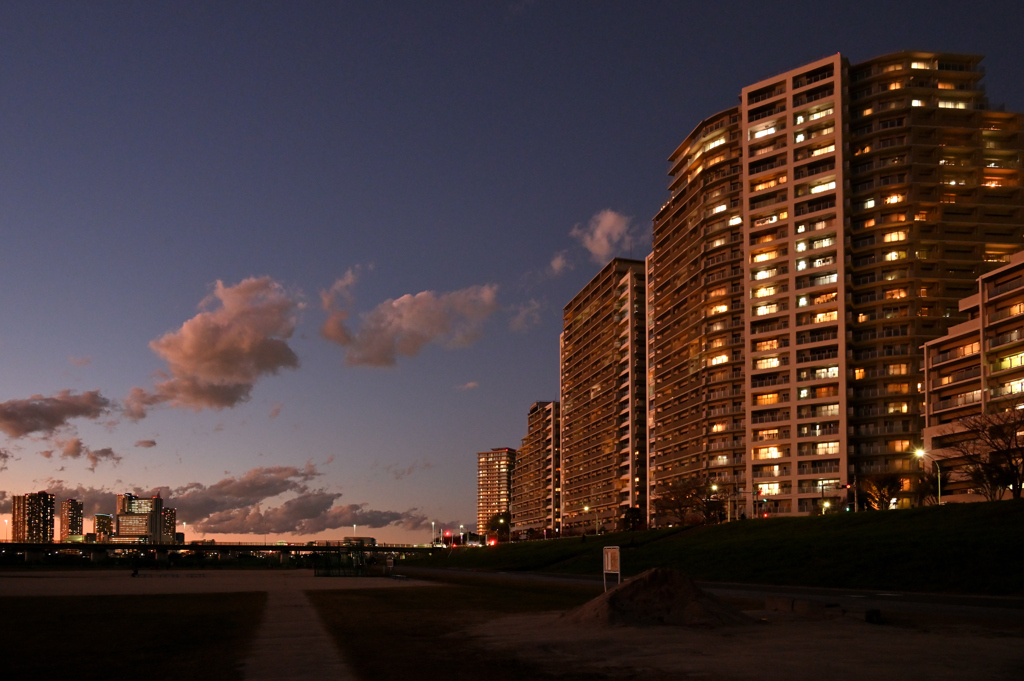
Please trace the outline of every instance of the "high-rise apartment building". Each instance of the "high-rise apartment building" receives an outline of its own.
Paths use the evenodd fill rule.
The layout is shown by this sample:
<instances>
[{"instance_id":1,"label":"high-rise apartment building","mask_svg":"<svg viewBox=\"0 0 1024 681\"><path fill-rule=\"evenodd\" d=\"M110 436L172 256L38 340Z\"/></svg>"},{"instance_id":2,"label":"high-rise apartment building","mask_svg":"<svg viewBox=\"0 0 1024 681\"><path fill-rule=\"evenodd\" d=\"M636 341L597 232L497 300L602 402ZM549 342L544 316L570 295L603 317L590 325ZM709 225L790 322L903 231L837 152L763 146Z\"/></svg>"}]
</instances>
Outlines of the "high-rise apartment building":
<instances>
[{"instance_id":1,"label":"high-rise apartment building","mask_svg":"<svg viewBox=\"0 0 1024 681\"><path fill-rule=\"evenodd\" d=\"M518 537L539 536L553 536L560 531L560 402L537 402L531 406L528 414L527 433L517 454L511 482L511 531Z\"/></svg>"},{"instance_id":2,"label":"high-rise apartment building","mask_svg":"<svg viewBox=\"0 0 1024 681\"><path fill-rule=\"evenodd\" d=\"M927 422L924 431L923 449L933 460L937 458L949 479L941 491L943 501L970 501L1009 496L1006 480L991 479L979 470L972 474L953 442L977 436L965 431L959 420L987 413L1010 412L1017 415L1024 402L1024 252L1013 255L1010 263L979 278L977 293L960 301L960 308L969 320L950 328L947 334L925 344L925 407ZM1016 428L1022 419L1010 416L1004 422ZM1000 425L1003 417L996 416L990 425ZM983 442L978 451L985 451Z\"/></svg>"},{"instance_id":3,"label":"high-rise apartment building","mask_svg":"<svg viewBox=\"0 0 1024 681\"><path fill-rule=\"evenodd\" d=\"M161 543L175 543L176 539L176 508L163 508L161 516Z\"/></svg>"},{"instance_id":4,"label":"high-rise apartment building","mask_svg":"<svg viewBox=\"0 0 1024 681\"><path fill-rule=\"evenodd\" d=\"M741 505L745 476L744 310L748 302L743 242L745 233L742 212L742 152L739 107L713 115L696 128L670 156L673 195L654 219L653 252L648 258L648 320L649 500L685 478L698 476L718 484L733 506ZM659 516L653 507L647 510L652 524L658 524Z\"/></svg>"},{"instance_id":5,"label":"high-rise apartment building","mask_svg":"<svg viewBox=\"0 0 1024 681\"><path fill-rule=\"evenodd\" d=\"M562 420L561 449L561 508L562 532L582 532L593 528L616 529L630 507L646 511L646 332L646 274L644 261L615 258L564 308L560 358L561 376L560 385Z\"/></svg>"},{"instance_id":6,"label":"high-rise apartment building","mask_svg":"<svg viewBox=\"0 0 1024 681\"><path fill-rule=\"evenodd\" d=\"M975 277L1005 262L1024 242L1020 174L1022 117L987 108L978 56L903 51L854 65L838 54L742 88L739 106L707 118L670 157L671 198L654 219L654 251L649 259L651 388L649 460L652 494L682 475L724 482L730 502L757 513L809 513L859 477L898 471L906 475L900 504L910 503L914 469L911 452L921 443L924 370L918 348L964 319L957 302L974 290Z\"/></svg>"},{"instance_id":7,"label":"high-rise apartment building","mask_svg":"<svg viewBox=\"0 0 1024 681\"><path fill-rule=\"evenodd\" d=\"M496 448L478 454L477 532L484 536L489 530L489 521L495 515L509 512L511 492L511 477L516 458L516 450L509 448Z\"/></svg>"},{"instance_id":8,"label":"high-rise apartment building","mask_svg":"<svg viewBox=\"0 0 1024 681\"><path fill-rule=\"evenodd\" d=\"M83 535L83 502L73 499L68 499L61 502L61 524L60 537L62 543L70 537Z\"/></svg>"},{"instance_id":9,"label":"high-rise apartment building","mask_svg":"<svg viewBox=\"0 0 1024 681\"><path fill-rule=\"evenodd\" d=\"M158 496L150 498L142 498L130 493L116 495L116 512L114 517L115 535L119 538L151 543L161 543L163 539L163 500Z\"/></svg>"},{"instance_id":10,"label":"high-rise apartment building","mask_svg":"<svg viewBox=\"0 0 1024 681\"><path fill-rule=\"evenodd\" d=\"M52 543L54 526L54 496L44 491L22 495L17 495L12 498L12 541L30 543Z\"/></svg>"},{"instance_id":11,"label":"high-rise apartment building","mask_svg":"<svg viewBox=\"0 0 1024 681\"><path fill-rule=\"evenodd\" d=\"M94 515L94 532L98 541L104 541L114 534L114 518L112 515L99 513Z\"/></svg>"}]
</instances>

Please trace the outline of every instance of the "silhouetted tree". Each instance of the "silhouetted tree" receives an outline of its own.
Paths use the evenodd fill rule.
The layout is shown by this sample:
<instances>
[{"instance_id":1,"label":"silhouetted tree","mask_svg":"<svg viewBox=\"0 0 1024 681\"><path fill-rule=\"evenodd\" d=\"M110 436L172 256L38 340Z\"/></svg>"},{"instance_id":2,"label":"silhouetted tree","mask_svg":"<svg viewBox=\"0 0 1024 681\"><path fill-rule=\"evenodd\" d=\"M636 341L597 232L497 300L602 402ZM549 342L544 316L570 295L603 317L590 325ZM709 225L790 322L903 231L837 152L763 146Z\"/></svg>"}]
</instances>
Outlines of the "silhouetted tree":
<instances>
[{"instance_id":1,"label":"silhouetted tree","mask_svg":"<svg viewBox=\"0 0 1024 681\"><path fill-rule=\"evenodd\" d=\"M877 510L888 510L890 502L903 488L902 477L896 473L878 473L861 477L860 487L870 505Z\"/></svg>"},{"instance_id":2,"label":"silhouetted tree","mask_svg":"<svg viewBox=\"0 0 1024 681\"><path fill-rule=\"evenodd\" d=\"M1000 411L990 411L961 418L943 433L945 441L942 448L932 454L962 469L986 498L993 501L1001 498L1003 489L1009 488L1013 499L1020 499L1024 485L1024 395L1011 401L994 405Z\"/></svg>"},{"instance_id":3,"label":"silhouetted tree","mask_svg":"<svg viewBox=\"0 0 1024 681\"><path fill-rule=\"evenodd\" d=\"M510 512L506 511L501 513L494 514L490 519L488 523L489 531L495 534L499 542L508 542L510 535Z\"/></svg>"},{"instance_id":4,"label":"silhouetted tree","mask_svg":"<svg viewBox=\"0 0 1024 681\"><path fill-rule=\"evenodd\" d=\"M622 531L637 531L646 529L646 520L643 512L638 508L631 506L624 511L620 521Z\"/></svg>"},{"instance_id":5,"label":"silhouetted tree","mask_svg":"<svg viewBox=\"0 0 1024 681\"><path fill-rule=\"evenodd\" d=\"M688 516L698 518L700 522L707 522L710 502L717 498L712 490L710 483L697 477L678 479L660 489L653 501L656 511L660 514L675 518L677 523L685 523Z\"/></svg>"}]
</instances>

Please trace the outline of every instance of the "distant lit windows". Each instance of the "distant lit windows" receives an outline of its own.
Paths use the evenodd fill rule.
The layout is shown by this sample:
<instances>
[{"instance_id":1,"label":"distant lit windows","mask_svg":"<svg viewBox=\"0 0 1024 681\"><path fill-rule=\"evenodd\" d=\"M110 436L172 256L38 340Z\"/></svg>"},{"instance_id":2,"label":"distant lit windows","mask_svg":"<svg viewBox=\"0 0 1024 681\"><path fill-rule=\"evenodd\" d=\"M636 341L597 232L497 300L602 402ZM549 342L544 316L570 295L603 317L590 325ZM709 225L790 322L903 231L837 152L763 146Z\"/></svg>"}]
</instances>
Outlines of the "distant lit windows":
<instances>
[{"instance_id":1,"label":"distant lit windows","mask_svg":"<svg viewBox=\"0 0 1024 681\"><path fill-rule=\"evenodd\" d=\"M705 144L704 149L705 152L724 144L726 140L724 136L716 139Z\"/></svg>"},{"instance_id":2,"label":"distant lit windows","mask_svg":"<svg viewBox=\"0 0 1024 681\"><path fill-rule=\"evenodd\" d=\"M756 272L754 276L755 280L760 280L769 278L773 277L777 274L777 270L773 268L761 270Z\"/></svg>"},{"instance_id":3,"label":"distant lit windows","mask_svg":"<svg viewBox=\"0 0 1024 681\"><path fill-rule=\"evenodd\" d=\"M901 251L891 251L885 254L885 261L895 261L907 258L907 251Z\"/></svg>"},{"instance_id":4,"label":"distant lit windows","mask_svg":"<svg viewBox=\"0 0 1024 681\"><path fill-rule=\"evenodd\" d=\"M834 109L830 107L830 108L810 114L808 118L809 121L814 121L828 116L834 114Z\"/></svg>"},{"instance_id":5,"label":"distant lit windows","mask_svg":"<svg viewBox=\"0 0 1024 681\"><path fill-rule=\"evenodd\" d=\"M856 205L857 210L864 210L874 208L875 204L875 200L873 199L867 199L863 201Z\"/></svg>"},{"instance_id":6,"label":"distant lit windows","mask_svg":"<svg viewBox=\"0 0 1024 681\"><path fill-rule=\"evenodd\" d=\"M908 297L908 293L907 289L903 288L897 288L893 289L889 289L884 291L884 299L902 299Z\"/></svg>"},{"instance_id":7,"label":"distant lit windows","mask_svg":"<svg viewBox=\"0 0 1024 681\"><path fill-rule=\"evenodd\" d=\"M886 371L887 375L904 375L908 374L909 365L905 363L900 363L898 364L891 364L886 366Z\"/></svg>"},{"instance_id":8,"label":"distant lit windows","mask_svg":"<svg viewBox=\"0 0 1024 681\"><path fill-rule=\"evenodd\" d=\"M709 310L709 314L713 315L716 314L720 314L728 311L729 307L725 304L719 304L712 306Z\"/></svg>"},{"instance_id":9,"label":"distant lit windows","mask_svg":"<svg viewBox=\"0 0 1024 681\"><path fill-rule=\"evenodd\" d=\"M836 186L836 181L829 181L831 182L822 183L811 187L810 192L811 194L815 194L820 193L827 191L834 190Z\"/></svg>"},{"instance_id":10,"label":"distant lit windows","mask_svg":"<svg viewBox=\"0 0 1024 681\"><path fill-rule=\"evenodd\" d=\"M854 368L854 380L861 380L865 378L866 374L866 370L862 368Z\"/></svg>"},{"instance_id":11,"label":"distant lit windows","mask_svg":"<svg viewBox=\"0 0 1024 681\"><path fill-rule=\"evenodd\" d=\"M715 214L722 212L723 212L727 209L727 205L725 204L721 204L714 207L711 212Z\"/></svg>"},{"instance_id":12,"label":"distant lit windows","mask_svg":"<svg viewBox=\"0 0 1024 681\"><path fill-rule=\"evenodd\" d=\"M911 69L925 70L929 70L934 68L931 62L921 61L913 61L911 65Z\"/></svg>"},{"instance_id":13,"label":"distant lit windows","mask_svg":"<svg viewBox=\"0 0 1024 681\"><path fill-rule=\"evenodd\" d=\"M763 305L756 306L754 310L754 316L761 316L778 313L779 309L779 305L776 303L772 303Z\"/></svg>"},{"instance_id":14,"label":"distant lit windows","mask_svg":"<svg viewBox=\"0 0 1024 681\"><path fill-rule=\"evenodd\" d=\"M887 84L887 88L890 90L898 90L903 88L903 84L899 81L894 81Z\"/></svg>"},{"instance_id":15,"label":"distant lit windows","mask_svg":"<svg viewBox=\"0 0 1024 681\"><path fill-rule=\"evenodd\" d=\"M826 311L815 314L812 318L812 323L816 324L836 321L838 317L838 312L834 310L830 311Z\"/></svg>"},{"instance_id":16,"label":"distant lit windows","mask_svg":"<svg viewBox=\"0 0 1024 681\"><path fill-rule=\"evenodd\" d=\"M921 107L925 106L925 102L923 100L917 99L913 99L911 103L913 107Z\"/></svg>"},{"instance_id":17,"label":"distant lit windows","mask_svg":"<svg viewBox=\"0 0 1024 681\"><path fill-rule=\"evenodd\" d=\"M757 139L776 133L776 128L773 126L761 130L754 133L754 138Z\"/></svg>"},{"instance_id":18,"label":"distant lit windows","mask_svg":"<svg viewBox=\"0 0 1024 681\"><path fill-rule=\"evenodd\" d=\"M759 298L771 296L776 294L777 290L776 286L764 286L758 288L754 290L754 296Z\"/></svg>"},{"instance_id":19,"label":"distant lit windows","mask_svg":"<svg viewBox=\"0 0 1024 681\"><path fill-rule=\"evenodd\" d=\"M756 254L752 256L752 261L756 263L774 259L778 257L779 255L778 251L773 250L765 252Z\"/></svg>"},{"instance_id":20,"label":"distant lit windows","mask_svg":"<svg viewBox=\"0 0 1024 681\"><path fill-rule=\"evenodd\" d=\"M895 242L904 241L908 238L908 232L905 230L899 230L897 231L889 232L884 234L883 239L884 242L889 243Z\"/></svg>"},{"instance_id":21,"label":"distant lit windows","mask_svg":"<svg viewBox=\"0 0 1024 681\"><path fill-rule=\"evenodd\" d=\"M729 361L729 354L721 354L711 358L708 363L713 366L724 363Z\"/></svg>"},{"instance_id":22,"label":"distant lit windows","mask_svg":"<svg viewBox=\"0 0 1024 681\"><path fill-rule=\"evenodd\" d=\"M938 104L939 108L952 109L967 109L967 103L962 100L939 100Z\"/></svg>"},{"instance_id":23,"label":"distant lit windows","mask_svg":"<svg viewBox=\"0 0 1024 681\"><path fill-rule=\"evenodd\" d=\"M909 383L885 383L886 394L909 394Z\"/></svg>"},{"instance_id":24,"label":"distant lit windows","mask_svg":"<svg viewBox=\"0 0 1024 681\"><path fill-rule=\"evenodd\" d=\"M754 369L763 369L776 368L780 366L781 362L779 357L767 357L758 359L754 363Z\"/></svg>"},{"instance_id":25,"label":"distant lit windows","mask_svg":"<svg viewBox=\"0 0 1024 681\"><path fill-rule=\"evenodd\" d=\"M742 224L742 217L737 215L730 218L728 223L730 227L731 226Z\"/></svg>"},{"instance_id":26,"label":"distant lit windows","mask_svg":"<svg viewBox=\"0 0 1024 681\"><path fill-rule=\"evenodd\" d=\"M708 297L717 297L728 294L728 288L723 286L716 288L709 292Z\"/></svg>"},{"instance_id":27,"label":"distant lit windows","mask_svg":"<svg viewBox=\"0 0 1024 681\"><path fill-rule=\"evenodd\" d=\"M835 144L825 146L812 150L811 156L814 157L830 153L835 151Z\"/></svg>"},{"instance_id":28,"label":"distant lit windows","mask_svg":"<svg viewBox=\"0 0 1024 681\"><path fill-rule=\"evenodd\" d=\"M901 194L893 194L888 196L884 199L884 203L889 204L893 204L901 202L905 200L906 196Z\"/></svg>"},{"instance_id":29,"label":"distant lit windows","mask_svg":"<svg viewBox=\"0 0 1024 681\"><path fill-rule=\"evenodd\" d=\"M781 458L783 455L778 446L765 447L755 448L754 453L756 459L772 459Z\"/></svg>"}]
</instances>

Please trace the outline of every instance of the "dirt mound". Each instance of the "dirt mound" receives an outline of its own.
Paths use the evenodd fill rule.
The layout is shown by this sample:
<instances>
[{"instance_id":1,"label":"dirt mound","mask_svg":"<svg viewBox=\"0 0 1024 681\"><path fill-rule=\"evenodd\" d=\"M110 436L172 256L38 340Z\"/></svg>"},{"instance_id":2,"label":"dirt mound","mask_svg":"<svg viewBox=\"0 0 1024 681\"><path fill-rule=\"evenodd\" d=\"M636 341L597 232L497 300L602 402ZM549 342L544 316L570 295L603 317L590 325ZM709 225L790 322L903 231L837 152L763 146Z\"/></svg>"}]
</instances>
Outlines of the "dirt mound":
<instances>
[{"instance_id":1,"label":"dirt mound","mask_svg":"<svg viewBox=\"0 0 1024 681\"><path fill-rule=\"evenodd\" d=\"M564 614L563 620L571 623L605 626L632 626L677 625L711 627L751 624L753 619L699 589L687 575L674 569L654 568L624 582L620 585L583 605Z\"/></svg>"}]
</instances>

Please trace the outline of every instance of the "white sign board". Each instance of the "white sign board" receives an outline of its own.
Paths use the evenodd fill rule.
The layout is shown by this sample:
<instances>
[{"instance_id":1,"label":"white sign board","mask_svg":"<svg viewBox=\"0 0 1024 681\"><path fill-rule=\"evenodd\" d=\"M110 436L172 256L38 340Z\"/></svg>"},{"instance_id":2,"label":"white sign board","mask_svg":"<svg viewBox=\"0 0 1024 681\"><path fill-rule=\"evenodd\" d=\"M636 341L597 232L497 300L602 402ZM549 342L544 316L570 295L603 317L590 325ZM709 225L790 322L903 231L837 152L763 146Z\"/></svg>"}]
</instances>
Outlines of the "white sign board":
<instances>
[{"instance_id":1,"label":"white sign board","mask_svg":"<svg viewBox=\"0 0 1024 681\"><path fill-rule=\"evenodd\" d=\"M616 575L616 584L621 583L620 554L619 546L603 547L603 575L605 592L607 589L607 577L610 573Z\"/></svg>"}]
</instances>

